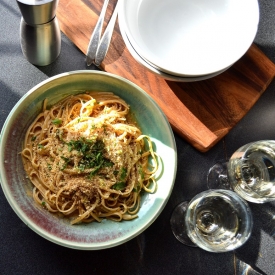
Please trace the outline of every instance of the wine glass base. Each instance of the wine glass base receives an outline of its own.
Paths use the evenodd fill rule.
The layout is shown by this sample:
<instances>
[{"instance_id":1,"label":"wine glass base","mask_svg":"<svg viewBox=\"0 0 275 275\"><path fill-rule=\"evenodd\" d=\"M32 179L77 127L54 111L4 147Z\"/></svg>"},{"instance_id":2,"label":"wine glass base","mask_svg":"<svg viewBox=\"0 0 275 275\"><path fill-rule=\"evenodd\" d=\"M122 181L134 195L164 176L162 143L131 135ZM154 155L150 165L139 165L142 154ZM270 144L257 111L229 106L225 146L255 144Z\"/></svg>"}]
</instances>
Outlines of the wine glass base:
<instances>
[{"instance_id":1,"label":"wine glass base","mask_svg":"<svg viewBox=\"0 0 275 275\"><path fill-rule=\"evenodd\" d=\"M217 163L211 167L208 173L207 180L207 185L209 189L221 189L232 190L232 189L228 180L227 173L227 163L225 162L219 162Z\"/></svg>"},{"instance_id":2,"label":"wine glass base","mask_svg":"<svg viewBox=\"0 0 275 275\"><path fill-rule=\"evenodd\" d=\"M189 238L186 231L185 220L185 214L187 209L188 203L189 202L185 201L181 203L174 209L170 221L171 228L174 235L180 242L188 246L193 247L197 247L197 245L192 242Z\"/></svg>"}]
</instances>

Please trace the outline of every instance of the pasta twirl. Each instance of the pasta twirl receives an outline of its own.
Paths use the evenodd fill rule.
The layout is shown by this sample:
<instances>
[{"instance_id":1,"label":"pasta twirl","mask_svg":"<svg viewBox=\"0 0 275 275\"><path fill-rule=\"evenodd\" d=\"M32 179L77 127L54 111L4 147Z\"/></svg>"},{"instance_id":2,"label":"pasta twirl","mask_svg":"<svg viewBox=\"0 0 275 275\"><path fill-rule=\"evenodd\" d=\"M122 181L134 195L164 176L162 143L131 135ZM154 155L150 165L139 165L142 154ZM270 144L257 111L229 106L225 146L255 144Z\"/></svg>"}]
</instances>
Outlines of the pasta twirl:
<instances>
[{"instance_id":1,"label":"pasta twirl","mask_svg":"<svg viewBox=\"0 0 275 275\"><path fill-rule=\"evenodd\" d=\"M152 146L150 138L142 133L135 123L129 119L129 106L120 98L109 92L86 92L88 93L70 96L56 104L48 110L45 102L42 111L33 122L26 133L22 155L25 170L34 186L33 191L34 200L51 212L57 212L72 217L72 224L83 222L100 221L104 218L120 221L136 218L140 207L140 199L141 191L154 192L157 187L154 175L158 168L157 158Z\"/></svg>"}]
</instances>

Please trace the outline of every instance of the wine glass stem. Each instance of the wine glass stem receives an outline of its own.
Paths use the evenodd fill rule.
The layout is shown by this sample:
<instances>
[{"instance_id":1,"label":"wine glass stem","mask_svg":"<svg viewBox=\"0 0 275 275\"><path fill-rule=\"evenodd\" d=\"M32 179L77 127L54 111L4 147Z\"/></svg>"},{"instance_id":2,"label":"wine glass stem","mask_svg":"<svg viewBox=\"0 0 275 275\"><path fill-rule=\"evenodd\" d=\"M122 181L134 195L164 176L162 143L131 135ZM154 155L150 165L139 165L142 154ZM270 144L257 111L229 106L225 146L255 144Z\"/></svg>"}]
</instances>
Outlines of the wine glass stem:
<instances>
[{"instance_id":1,"label":"wine glass stem","mask_svg":"<svg viewBox=\"0 0 275 275\"><path fill-rule=\"evenodd\" d=\"M209 189L220 189L233 190L230 184L227 173L227 163L225 162L219 162L210 168L210 169L208 173L207 180L207 184Z\"/></svg>"}]
</instances>

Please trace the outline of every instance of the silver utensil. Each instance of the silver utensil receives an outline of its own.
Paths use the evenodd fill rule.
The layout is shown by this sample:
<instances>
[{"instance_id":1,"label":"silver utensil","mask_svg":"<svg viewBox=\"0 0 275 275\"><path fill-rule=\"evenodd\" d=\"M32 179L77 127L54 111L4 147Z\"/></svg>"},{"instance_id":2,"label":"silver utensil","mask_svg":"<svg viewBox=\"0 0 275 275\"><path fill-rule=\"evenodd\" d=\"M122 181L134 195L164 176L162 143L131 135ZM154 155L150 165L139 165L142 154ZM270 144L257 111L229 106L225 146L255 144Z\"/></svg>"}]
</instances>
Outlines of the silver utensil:
<instances>
[{"instance_id":1,"label":"silver utensil","mask_svg":"<svg viewBox=\"0 0 275 275\"><path fill-rule=\"evenodd\" d=\"M87 66L90 66L94 61L96 53L99 43L105 15L109 1L110 0L104 0L103 6L99 17L96 25L93 32L89 42L86 57L87 55L86 60Z\"/></svg>"},{"instance_id":2,"label":"silver utensil","mask_svg":"<svg viewBox=\"0 0 275 275\"><path fill-rule=\"evenodd\" d=\"M105 16L109 0L104 0L104 3L99 18L92 35L88 46L86 62L88 67L89 66L93 63L97 66L99 66L104 59L107 53L110 43L117 16L118 11L118 7L117 2L115 8L110 20L104 33L101 39L100 38Z\"/></svg>"},{"instance_id":3,"label":"silver utensil","mask_svg":"<svg viewBox=\"0 0 275 275\"><path fill-rule=\"evenodd\" d=\"M118 11L118 1L114 10L114 11L107 27L100 41L100 43L97 49L94 63L97 67L98 66L101 64L105 57L107 53L110 43L116 20Z\"/></svg>"}]
</instances>

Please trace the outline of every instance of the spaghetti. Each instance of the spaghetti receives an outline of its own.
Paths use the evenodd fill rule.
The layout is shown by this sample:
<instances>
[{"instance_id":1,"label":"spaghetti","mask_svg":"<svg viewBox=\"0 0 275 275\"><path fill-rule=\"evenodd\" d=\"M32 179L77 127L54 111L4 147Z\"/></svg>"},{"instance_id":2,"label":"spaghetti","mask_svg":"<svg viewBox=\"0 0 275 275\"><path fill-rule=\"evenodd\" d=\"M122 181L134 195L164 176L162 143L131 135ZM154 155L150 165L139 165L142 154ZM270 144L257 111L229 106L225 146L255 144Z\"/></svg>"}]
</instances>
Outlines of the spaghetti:
<instances>
[{"instance_id":1,"label":"spaghetti","mask_svg":"<svg viewBox=\"0 0 275 275\"><path fill-rule=\"evenodd\" d=\"M36 202L51 212L55 212L72 217L71 224L85 222L100 221L105 218L117 221L136 219L140 206L140 199L142 190L153 193L157 187L154 175L158 168L156 153L153 151L151 139L147 135L142 135L141 131L129 117L129 107L122 99L110 92L86 92L88 93L70 96L56 104L48 110L46 100L43 105L43 110L30 126L26 133L22 155L24 166L29 178L33 184L33 197Z\"/></svg>"}]
</instances>

